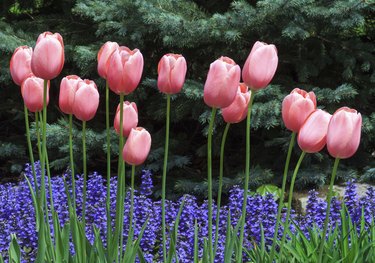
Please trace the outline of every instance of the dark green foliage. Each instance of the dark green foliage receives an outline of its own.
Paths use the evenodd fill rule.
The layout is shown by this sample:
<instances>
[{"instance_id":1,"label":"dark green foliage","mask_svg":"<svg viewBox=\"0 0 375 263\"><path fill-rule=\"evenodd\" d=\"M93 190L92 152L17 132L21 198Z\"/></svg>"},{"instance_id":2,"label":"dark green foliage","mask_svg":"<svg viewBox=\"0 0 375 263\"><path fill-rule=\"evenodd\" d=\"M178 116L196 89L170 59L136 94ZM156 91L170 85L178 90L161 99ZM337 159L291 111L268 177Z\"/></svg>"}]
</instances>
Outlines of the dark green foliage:
<instances>
[{"instance_id":1,"label":"dark green foliage","mask_svg":"<svg viewBox=\"0 0 375 263\"><path fill-rule=\"evenodd\" d=\"M268 181L274 174L274 183L280 183L290 135L281 121L281 104L283 97L296 87L315 92L318 99L318 107L333 113L337 108L346 105L357 109L363 115L363 130L361 143L358 153L352 158L341 162L345 168L338 179L343 180L358 174L367 180L374 180L371 172L375 165L375 159L371 155L375 150L375 101L374 6L368 1L312 1L308 0L298 1L273 0L255 1L213 1L151 0L147 1L111 0L64 0L15 1L7 0L3 2L2 17L0 21L0 51L3 55L0 64L0 83L3 93L0 115L2 127L9 127L0 131L0 139L6 146L0 155L2 163L22 164L26 159L21 98L17 87L12 83L8 69L10 55L18 45L33 45L39 33L47 30L60 32L65 39L66 63L62 74L52 84L48 119L50 123L49 144L51 165L57 170L63 170L68 166L67 123L57 109L58 85L62 77L69 74L75 74L95 80L103 99L105 82L99 78L96 72L96 54L102 44L109 40L134 48L139 48L144 56L145 64L142 83L135 92L125 99L137 102L139 113L139 125L150 130L153 138L152 151L146 166L155 170L155 183L159 183L163 155L166 99L158 91L156 86L157 64L162 55L170 52L184 54L188 63L187 80L182 93L172 97L172 114L168 189L205 195L206 161L206 134L210 110L203 102L203 86L210 63L220 56L230 56L242 67L254 42L259 40L275 44L278 48L279 66L271 86L256 95L252 118L251 151L251 164L255 167L263 167L251 171L252 187ZM245 162L245 124L231 125L226 146L225 169L225 189L235 183L242 183L237 175L243 171ZM88 148L90 170L105 171L105 135L104 100L102 100L97 116L88 123ZM320 186L324 184L332 169L333 161L324 150L321 154L307 155L297 179L297 187ZM224 123L219 115L215 121L214 147L214 176L218 174L218 155ZM80 166L80 122L75 123L76 163ZM118 102L118 96L111 94L111 119ZM300 151L296 144L290 167L292 171ZM112 141L114 159L117 151L117 139L113 132ZM267 177L257 182L255 174ZM18 148L17 158L9 153Z\"/></svg>"}]
</instances>

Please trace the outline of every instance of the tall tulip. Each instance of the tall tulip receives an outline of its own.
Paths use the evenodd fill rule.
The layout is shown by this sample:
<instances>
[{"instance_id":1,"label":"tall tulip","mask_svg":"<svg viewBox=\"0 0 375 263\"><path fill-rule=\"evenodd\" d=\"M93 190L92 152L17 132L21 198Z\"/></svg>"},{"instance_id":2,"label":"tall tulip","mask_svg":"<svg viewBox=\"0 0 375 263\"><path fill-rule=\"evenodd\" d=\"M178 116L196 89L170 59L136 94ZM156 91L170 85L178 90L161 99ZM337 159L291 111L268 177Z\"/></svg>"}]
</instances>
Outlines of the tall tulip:
<instances>
[{"instance_id":1,"label":"tall tulip","mask_svg":"<svg viewBox=\"0 0 375 263\"><path fill-rule=\"evenodd\" d=\"M141 127L137 127L132 129L127 140L123 149L123 158L125 162L131 165L139 165L143 163L146 159L149 153L151 146L151 136L149 132L145 129Z\"/></svg>"},{"instance_id":2,"label":"tall tulip","mask_svg":"<svg viewBox=\"0 0 375 263\"><path fill-rule=\"evenodd\" d=\"M73 105L72 109L74 114L76 118L82 121L88 121L92 119L95 115L98 108L99 102L99 94L96 85L93 81L85 79L85 80L79 82L77 91L76 91Z\"/></svg>"},{"instance_id":3,"label":"tall tulip","mask_svg":"<svg viewBox=\"0 0 375 263\"><path fill-rule=\"evenodd\" d=\"M115 50L110 57L107 72L107 78L109 85L110 89L117 94L123 93L125 96L135 90L139 83L142 75L144 62L143 57L141 53L138 49L131 50L127 47L121 46Z\"/></svg>"},{"instance_id":4,"label":"tall tulip","mask_svg":"<svg viewBox=\"0 0 375 263\"><path fill-rule=\"evenodd\" d=\"M31 68L31 58L33 53L33 49L31 47L25 46L21 46L17 48L16 48L14 52L10 61L10 71L13 81L19 86L21 86L22 82L32 73Z\"/></svg>"},{"instance_id":5,"label":"tall tulip","mask_svg":"<svg viewBox=\"0 0 375 263\"><path fill-rule=\"evenodd\" d=\"M222 109L222 115L224 119L225 122L230 123L238 123L245 119L247 115L248 106L249 104L251 91L249 92L247 87L245 83L240 83L237 90L237 93L234 100L229 106Z\"/></svg>"},{"instance_id":6,"label":"tall tulip","mask_svg":"<svg viewBox=\"0 0 375 263\"><path fill-rule=\"evenodd\" d=\"M332 115L323 110L317 109L310 115L302 126L299 132L297 141L299 145L302 150L308 153L314 153L318 152L323 149L326 144L328 125L331 119Z\"/></svg>"},{"instance_id":7,"label":"tall tulip","mask_svg":"<svg viewBox=\"0 0 375 263\"><path fill-rule=\"evenodd\" d=\"M349 158L354 155L358 148L360 140L361 135L361 131L362 119L361 114L355 110L347 107L342 107L335 112L329 124L327 138L327 145L328 151L330 155L336 158L344 159Z\"/></svg>"},{"instance_id":8,"label":"tall tulip","mask_svg":"<svg viewBox=\"0 0 375 263\"><path fill-rule=\"evenodd\" d=\"M126 119L126 122L123 122L123 136L128 137L132 129L137 127L138 123L138 112L136 104L132 102L125 101L123 105L123 118ZM114 121L114 128L115 130L119 135L120 131L120 105L118 105Z\"/></svg>"},{"instance_id":9,"label":"tall tulip","mask_svg":"<svg viewBox=\"0 0 375 263\"><path fill-rule=\"evenodd\" d=\"M64 45L62 37L59 33L43 32L45 33L40 34L36 43L32 57L31 64L32 71L36 76L41 78L45 80L50 80L58 76L62 70L64 63Z\"/></svg>"},{"instance_id":10,"label":"tall tulip","mask_svg":"<svg viewBox=\"0 0 375 263\"><path fill-rule=\"evenodd\" d=\"M240 67L230 58L222 56L210 64L210 68L207 77L204 87L204 100L207 105L211 107L218 108L224 108L229 106L233 101L236 95L236 94L240 79Z\"/></svg>"},{"instance_id":11,"label":"tall tulip","mask_svg":"<svg viewBox=\"0 0 375 263\"><path fill-rule=\"evenodd\" d=\"M294 88L290 94L285 97L282 103L282 117L286 128L294 132L298 133L301 127L307 118L316 108L317 103L315 94L312 92L307 93L306 91L298 88Z\"/></svg>"},{"instance_id":12,"label":"tall tulip","mask_svg":"<svg viewBox=\"0 0 375 263\"><path fill-rule=\"evenodd\" d=\"M24 100L24 102L27 108L32 112L37 112L42 110L43 108L43 90L44 80L33 75L31 75L23 81L21 88L21 93ZM47 96L46 100L48 105L49 99L49 83L48 81L47 92Z\"/></svg>"},{"instance_id":13,"label":"tall tulip","mask_svg":"<svg viewBox=\"0 0 375 263\"><path fill-rule=\"evenodd\" d=\"M97 56L98 64L97 68L98 72L98 73L102 78L107 79L107 74L109 63L110 56L112 55L114 51L116 51L119 47L118 43L109 41L107 41L100 49Z\"/></svg>"},{"instance_id":14,"label":"tall tulip","mask_svg":"<svg viewBox=\"0 0 375 263\"><path fill-rule=\"evenodd\" d=\"M269 45L265 43L257 41L253 46L251 51L244 65L242 73L242 77L245 83L253 90L257 90L265 88L269 84L273 77L276 71L278 64L278 59L277 50L275 46L271 44Z\"/></svg>"},{"instance_id":15,"label":"tall tulip","mask_svg":"<svg viewBox=\"0 0 375 263\"><path fill-rule=\"evenodd\" d=\"M73 112L73 106L74 102L75 94L78 88L78 84L82 81L82 79L76 75L70 75L63 78L60 85L59 106L60 110L66 114L72 114Z\"/></svg>"},{"instance_id":16,"label":"tall tulip","mask_svg":"<svg viewBox=\"0 0 375 263\"><path fill-rule=\"evenodd\" d=\"M180 92L184 84L186 74L187 70L187 66L185 58L179 54L165 54L161 59L158 65L158 79L157 84L160 91L167 94L175 94Z\"/></svg>"}]
</instances>

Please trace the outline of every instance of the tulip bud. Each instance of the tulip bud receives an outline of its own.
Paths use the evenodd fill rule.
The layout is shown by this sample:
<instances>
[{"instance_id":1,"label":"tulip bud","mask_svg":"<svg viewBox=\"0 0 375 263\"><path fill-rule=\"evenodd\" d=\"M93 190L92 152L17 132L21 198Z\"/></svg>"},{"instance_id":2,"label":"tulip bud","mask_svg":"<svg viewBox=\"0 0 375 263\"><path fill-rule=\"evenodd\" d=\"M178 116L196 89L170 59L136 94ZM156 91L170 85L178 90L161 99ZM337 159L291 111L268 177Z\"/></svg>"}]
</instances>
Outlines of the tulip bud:
<instances>
[{"instance_id":1,"label":"tulip bud","mask_svg":"<svg viewBox=\"0 0 375 263\"><path fill-rule=\"evenodd\" d=\"M316 108L316 98L314 92L307 93L306 91L296 88L289 94L285 97L282 103L282 117L286 128L294 132L298 132L303 124L307 118Z\"/></svg>"},{"instance_id":2,"label":"tulip bud","mask_svg":"<svg viewBox=\"0 0 375 263\"><path fill-rule=\"evenodd\" d=\"M257 90L265 88L269 84L273 77L276 71L278 64L278 60L277 49L273 44L269 45L265 43L257 41L254 45L244 65L242 73L242 77L245 83L253 90Z\"/></svg>"},{"instance_id":3,"label":"tulip bud","mask_svg":"<svg viewBox=\"0 0 375 263\"><path fill-rule=\"evenodd\" d=\"M125 96L135 90L139 83L142 75L143 67L143 57L141 53L138 49L131 50L127 47L121 46L114 51L109 59L109 62L107 72L107 78L109 85L110 89L117 94L123 93Z\"/></svg>"},{"instance_id":4,"label":"tulip bud","mask_svg":"<svg viewBox=\"0 0 375 263\"><path fill-rule=\"evenodd\" d=\"M313 112L307 119L300 129L298 136L298 144L302 150L308 153L314 153L318 152L323 149L326 143L327 132L329 123L332 115L322 110L318 109Z\"/></svg>"},{"instance_id":5,"label":"tulip bud","mask_svg":"<svg viewBox=\"0 0 375 263\"><path fill-rule=\"evenodd\" d=\"M70 75L65 77L64 77L61 82L60 87L59 104L60 110L66 114L72 114L73 112L73 106L76 90L77 92L79 82L83 81L82 80L82 79L75 75Z\"/></svg>"},{"instance_id":6,"label":"tulip bud","mask_svg":"<svg viewBox=\"0 0 375 263\"><path fill-rule=\"evenodd\" d=\"M330 155L336 158L344 159L349 158L354 155L358 148L360 140L361 134L362 118L360 113L353 109L346 107L342 107L336 111L333 115L331 120L329 124L327 138L327 148Z\"/></svg>"},{"instance_id":7,"label":"tulip bud","mask_svg":"<svg viewBox=\"0 0 375 263\"><path fill-rule=\"evenodd\" d=\"M16 48L14 52L10 61L10 71L13 81L19 86L21 86L22 82L31 74L32 74L31 67L31 59L33 52L32 48L27 46L21 46L17 48Z\"/></svg>"},{"instance_id":8,"label":"tulip bud","mask_svg":"<svg viewBox=\"0 0 375 263\"><path fill-rule=\"evenodd\" d=\"M108 64L109 59L112 54L119 46L116 42L111 42L109 41L105 43L100 49L97 56L98 64L97 69L100 76L105 79L107 78L107 74L108 68L109 62Z\"/></svg>"},{"instance_id":9,"label":"tulip bud","mask_svg":"<svg viewBox=\"0 0 375 263\"><path fill-rule=\"evenodd\" d=\"M244 83L240 83L238 87L237 93L235 98L233 102L227 107L222 109L222 115L226 123L238 123L245 119L247 115L248 107L250 99L250 92L248 91L248 87Z\"/></svg>"},{"instance_id":10,"label":"tulip bud","mask_svg":"<svg viewBox=\"0 0 375 263\"><path fill-rule=\"evenodd\" d=\"M73 113L78 120L84 121L88 121L92 119L95 115L98 108L99 102L99 94L96 85L93 81L85 79L78 83L78 88L75 94L73 105Z\"/></svg>"},{"instance_id":11,"label":"tulip bud","mask_svg":"<svg viewBox=\"0 0 375 263\"><path fill-rule=\"evenodd\" d=\"M151 136L148 131L141 127L137 127L132 129L127 140L123 149L123 158L125 162L131 165L139 165L143 163L146 159L149 153L151 146Z\"/></svg>"},{"instance_id":12,"label":"tulip bud","mask_svg":"<svg viewBox=\"0 0 375 263\"><path fill-rule=\"evenodd\" d=\"M236 95L236 94L240 79L240 67L231 59L227 57L222 57L210 64L210 68L207 77L204 88L204 100L207 105L211 107L222 108L228 107L233 101Z\"/></svg>"},{"instance_id":13,"label":"tulip bud","mask_svg":"<svg viewBox=\"0 0 375 263\"><path fill-rule=\"evenodd\" d=\"M21 88L21 93L25 104L29 111L33 112L37 112L42 110L43 108L43 102L44 84L44 80L33 75L31 75L25 79L22 83ZM47 87L47 96L46 101L48 106L49 100L49 88L50 84L48 80Z\"/></svg>"},{"instance_id":14,"label":"tulip bud","mask_svg":"<svg viewBox=\"0 0 375 263\"><path fill-rule=\"evenodd\" d=\"M132 129L137 127L138 123L138 112L136 104L132 102L125 101L123 105L123 136L128 137L131 130ZM117 108L115 117L114 122L114 126L115 130L119 135L120 131L120 103Z\"/></svg>"},{"instance_id":15,"label":"tulip bud","mask_svg":"<svg viewBox=\"0 0 375 263\"><path fill-rule=\"evenodd\" d=\"M58 76L62 70L64 63L64 46L62 36L58 33L53 34L50 32L45 32L40 34L36 43L32 57L31 64L32 71L36 76L46 80L50 80Z\"/></svg>"},{"instance_id":16,"label":"tulip bud","mask_svg":"<svg viewBox=\"0 0 375 263\"><path fill-rule=\"evenodd\" d=\"M161 59L158 65L158 80L157 84L160 91L167 94L175 94L180 92L182 88L184 83L187 70L186 60L182 55L176 54L165 54Z\"/></svg>"}]
</instances>

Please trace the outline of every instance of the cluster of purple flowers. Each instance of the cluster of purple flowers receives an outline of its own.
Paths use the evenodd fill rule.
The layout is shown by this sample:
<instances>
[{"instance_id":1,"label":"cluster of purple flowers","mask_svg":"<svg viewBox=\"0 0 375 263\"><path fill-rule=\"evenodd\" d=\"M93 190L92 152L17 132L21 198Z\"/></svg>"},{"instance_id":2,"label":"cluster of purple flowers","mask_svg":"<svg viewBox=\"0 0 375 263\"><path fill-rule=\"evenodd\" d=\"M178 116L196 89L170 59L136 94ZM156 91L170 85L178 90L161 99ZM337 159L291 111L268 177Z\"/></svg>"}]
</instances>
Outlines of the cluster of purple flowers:
<instances>
[{"instance_id":1,"label":"cluster of purple flowers","mask_svg":"<svg viewBox=\"0 0 375 263\"><path fill-rule=\"evenodd\" d=\"M35 228L35 214L30 192L26 180L22 180L17 184L9 184L0 185L0 253L6 255L12 233L16 234L25 262L32 262L35 257L37 245L37 234ZM177 246L176 247L180 262L192 262L194 254L194 228L196 222L199 228L198 234L199 254L202 255L204 240L208 234L208 205L207 201L199 203L194 196L186 195L175 201L166 200L166 217L167 233L171 233L182 201L184 202L178 230ZM148 262L162 262L161 202L150 199L153 185L150 171L142 171L142 184L135 192L133 222L135 230L135 237L139 234L144 223L148 220L147 226L141 241L141 247ZM268 246L272 241L276 221L277 209L277 204L272 194L270 194L265 196L255 195L249 195L248 200L244 246L249 249L257 242L261 241L261 230L262 228ZM87 190L86 233L90 242L94 242L94 235L93 226L99 227L104 245L107 225L106 206L106 180L94 172L88 179ZM243 190L239 187L234 187L230 192L227 204L222 207L219 219L218 246L215 262L223 262L225 242L228 215L230 214L232 227L238 223L242 208ZM371 223L375 214L375 192L373 188L369 188L365 196L360 199L357 195L354 182L350 181L347 186L344 201L351 217L354 222L359 222L363 210L367 224ZM315 227L322 228L325 216L326 202L317 197L317 191L310 191L305 215L298 216L292 211L292 219L291 229L296 224L308 235L309 228ZM54 207L59 216L60 221L63 225L69 219L67 199L63 178L71 188L70 176L66 173L63 177L53 177L51 181ZM334 226L340 222L340 211L343 203L335 197L332 201L330 225ZM112 221L115 217L116 205L116 178L111 178L110 202ZM83 181L82 176L77 176L76 186L77 202L77 214L81 215ZM129 191L125 198L124 241L128 234L130 203ZM32 174L30 165L26 165L25 174L32 182ZM40 170L39 163L36 163L36 168L38 181L40 185ZM213 218L213 225L216 225L216 218ZM279 238L283 230L279 230Z\"/></svg>"}]
</instances>

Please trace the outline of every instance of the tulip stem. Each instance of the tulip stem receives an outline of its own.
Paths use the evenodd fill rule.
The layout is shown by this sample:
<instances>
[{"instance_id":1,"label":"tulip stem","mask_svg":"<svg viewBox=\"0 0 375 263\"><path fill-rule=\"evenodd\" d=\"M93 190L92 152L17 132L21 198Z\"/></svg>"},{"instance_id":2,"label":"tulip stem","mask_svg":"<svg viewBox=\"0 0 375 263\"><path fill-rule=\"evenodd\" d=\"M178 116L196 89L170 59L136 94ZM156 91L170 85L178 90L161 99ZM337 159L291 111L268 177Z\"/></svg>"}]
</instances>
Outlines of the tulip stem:
<instances>
[{"instance_id":1,"label":"tulip stem","mask_svg":"<svg viewBox=\"0 0 375 263\"><path fill-rule=\"evenodd\" d=\"M73 147L72 130L72 114L69 114L69 142L70 160L72 185L73 204L74 211L76 207L76 192L75 179L74 164L73 151Z\"/></svg>"},{"instance_id":2,"label":"tulip stem","mask_svg":"<svg viewBox=\"0 0 375 263\"><path fill-rule=\"evenodd\" d=\"M166 121L166 133L165 138L164 159L163 169L162 182L162 228L163 250L163 261L165 262L167 261L166 244L166 229L165 208L166 188L167 166L168 158L169 144L169 140L170 118L170 105L171 95L167 93L167 100Z\"/></svg>"},{"instance_id":3,"label":"tulip stem","mask_svg":"<svg viewBox=\"0 0 375 263\"><path fill-rule=\"evenodd\" d=\"M283 206L285 191L286 184L289 167L291 156L292 151L295 143L296 133L297 132L292 132L289 145L286 162L285 164L283 177L281 193L279 200L277 217L276 220L275 230L270 255L271 263L273 260L276 246L276 242L278 234L279 226L281 215L281 213Z\"/></svg>"},{"instance_id":4,"label":"tulip stem","mask_svg":"<svg viewBox=\"0 0 375 263\"><path fill-rule=\"evenodd\" d=\"M208 132L207 162L208 176L207 180L208 186L208 240L209 260L210 262L214 262L214 258L212 238L212 140L213 126L217 109L214 106L212 109Z\"/></svg>"},{"instance_id":5,"label":"tulip stem","mask_svg":"<svg viewBox=\"0 0 375 263\"><path fill-rule=\"evenodd\" d=\"M319 261L317 262L321 263L323 258L324 242L325 244L326 233L328 228L328 224L330 212L331 203L333 191L333 186L335 179L337 171L338 166L339 164L340 158L336 158L334 164L332 172L331 178L328 195L327 196L327 202L326 215L324 223L324 226L321 238L319 252Z\"/></svg>"},{"instance_id":6,"label":"tulip stem","mask_svg":"<svg viewBox=\"0 0 375 263\"><path fill-rule=\"evenodd\" d=\"M240 229L240 235L239 250L237 254L237 262L242 262L242 258L243 242L244 236L245 220L246 216L247 198L249 181L250 167L250 124L252 107L254 99L255 93L257 93L253 90L251 90L250 100L249 102L247 115L246 128L246 153L245 174L244 190L243 197L242 212L241 216Z\"/></svg>"},{"instance_id":7,"label":"tulip stem","mask_svg":"<svg viewBox=\"0 0 375 263\"><path fill-rule=\"evenodd\" d=\"M106 137L107 157L107 180L106 203L107 223L107 246L108 246L110 242L110 238L112 234L111 218L110 207L110 186L111 170L111 166L110 139L110 134L109 113L109 90L108 81L106 81L106 99L105 97L106 103Z\"/></svg>"},{"instance_id":8,"label":"tulip stem","mask_svg":"<svg viewBox=\"0 0 375 263\"><path fill-rule=\"evenodd\" d=\"M280 245L280 249L279 253L282 258L282 254L283 248L287 234L286 233L289 228L289 221L291 209L291 205L292 201L294 188L296 176L297 176L299 168L307 152L303 151L300 156L295 168L294 172L292 176L289 192L288 198L287 213L284 226L281 243Z\"/></svg>"},{"instance_id":9,"label":"tulip stem","mask_svg":"<svg viewBox=\"0 0 375 263\"><path fill-rule=\"evenodd\" d=\"M29 155L33 176L35 191L36 196L38 196L38 187L35 169L34 159L31 141L30 130L29 126L28 111L28 110L25 103L24 105L25 123L26 130L26 134L28 147ZM37 114L36 115L37 117Z\"/></svg>"},{"instance_id":10,"label":"tulip stem","mask_svg":"<svg viewBox=\"0 0 375 263\"><path fill-rule=\"evenodd\" d=\"M85 222L86 222L85 218L86 214L86 195L87 179L87 175L86 156L86 121L82 121L82 138L83 156L83 170L84 174L83 183L83 193L82 212L82 218L83 226L86 226Z\"/></svg>"},{"instance_id":11,"label":"tulip stem","mask_svg":"<svg viewBox=\"0 0 375 263\"><path fill-rule=\"evenodd\" d=\"M218 242L219 219L220 215L221 197L222 194L223 176L224 156L225 146L227 135L230 127L230 123L227 123L222 137L220 153L220 159L219 180L219 184L217 197L217 201L216 222L215 234L214 251L214 255L216 255L217 248Z\"/></svg>"},{"instance_id":12,"label":"tulip stem","mask_svg":"<svg viewBox=\"0 0 375 263\"><path fill-rule=\"evenodd\" d=\"M133 227L133 220L134 202L134 185L135 169L135 165L132 165L131 180L131 202L130 211L129 228L129 232L130 234Z\"/></svg>"}]
</instances>

